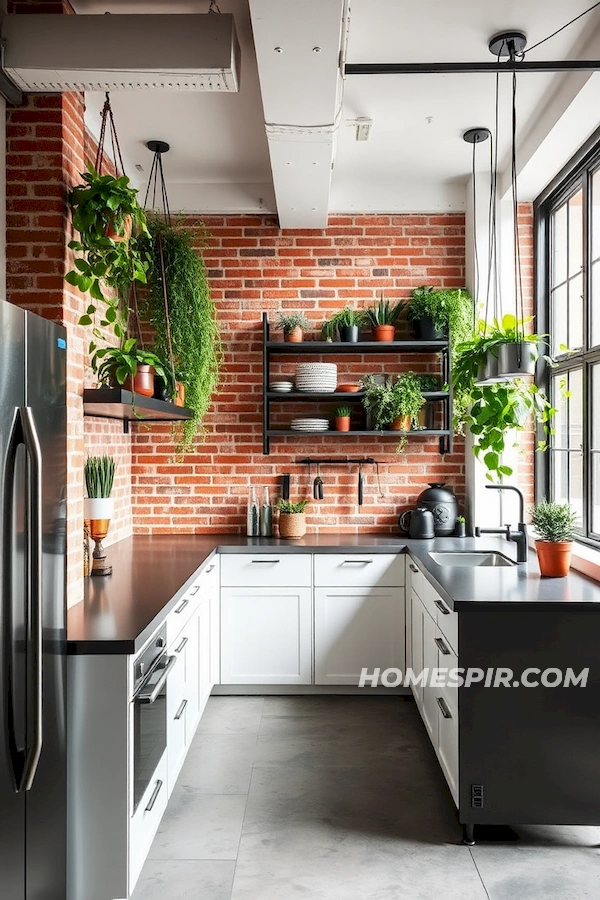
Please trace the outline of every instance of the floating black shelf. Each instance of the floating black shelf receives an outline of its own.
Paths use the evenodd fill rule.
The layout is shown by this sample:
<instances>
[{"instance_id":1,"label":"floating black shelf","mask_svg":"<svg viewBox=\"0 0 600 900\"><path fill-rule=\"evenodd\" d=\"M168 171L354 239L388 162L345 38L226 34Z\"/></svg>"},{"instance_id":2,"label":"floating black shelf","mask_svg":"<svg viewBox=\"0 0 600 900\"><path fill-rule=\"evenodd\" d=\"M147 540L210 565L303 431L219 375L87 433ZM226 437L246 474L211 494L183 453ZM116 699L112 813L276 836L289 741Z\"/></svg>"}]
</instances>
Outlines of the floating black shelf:
<instances>
[{"instance_id":1,"label":"floating black shelf","mask_svg":"<svg viewBox=\"0 0 600 900\"><path fill-rule=\"evenodd\" d=\"M322 432L301 432L286 428L272 428L270 411L271 403L356 403L362 401L365 392L281 392L268 390L271 379L271 358L275 356L304 356L340 354L359 355L393 354L399 356L407 354L440 354L440 383L449 384L451 377L451 357L449 340L426 341L414 340L402 340L389 342L361 341L355 343L316 341L304 341L299 343L271 341L268 314L263 312L263 454L270 454L270 439L291 436L300 437L324 435L348 438L360 436L385 438L394 436L398 441L403 433L408 438L424 438L433 436L439 438L440 454L452 452L453 436L451 428L452 418L452 393L448 391L423 392L427 401L442 403L442 429L418 429L407 432L368 430L354 430L347 432L329 430Z\"/></svg>"},{"instance_id":2,"label":"floating black shelf","mask_svg":"<svg viewBox=\"0 0 600 900\"><path fill-rule=\"evenodd\" d=\"M431 341L409 340L402 340L393 342L361 341L355 343L343 342L303 341L298 343L266 341L266 349L272 354L300 354L304 355L319 354L393 353L423 353L442 352L448 349L449 344L448 340Z\"/></svg>"},{"instance_id":3,"label":"floating black shelf","mask_svg":"<svg viewBox=\"0 0 600 900\"><path fill-rule=\"evenodd\" d=\"M120 388L113 388L103 387L94 389L84 389L83 395L84 415L89 416L122 420L124 433L129 432L129 421L158 421L183 420L191 418L193 414L190 409L176 406L170 402L148 397Z\"/></svg>"}]
</instances>

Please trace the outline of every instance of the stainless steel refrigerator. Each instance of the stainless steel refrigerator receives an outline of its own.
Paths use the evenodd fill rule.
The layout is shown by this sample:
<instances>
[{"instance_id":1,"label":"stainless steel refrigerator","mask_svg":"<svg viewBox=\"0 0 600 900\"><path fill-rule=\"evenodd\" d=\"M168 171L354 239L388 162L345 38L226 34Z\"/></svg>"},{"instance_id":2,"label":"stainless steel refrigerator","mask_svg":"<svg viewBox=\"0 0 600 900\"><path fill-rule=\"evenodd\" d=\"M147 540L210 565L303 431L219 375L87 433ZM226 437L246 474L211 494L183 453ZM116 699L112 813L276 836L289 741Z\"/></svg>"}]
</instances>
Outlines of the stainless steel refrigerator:
<instances>
[{"instance_id":1,"label":"stainless steel refrigerator","mask_svg":"<svg viewBox=\"0 0 600 900\"><path fill-rule=\"evenodd\" d=\"M6 900L66 900L66 614L66 336L64 328L0 300L0 692L2 740L0 744L0 898Z\"/></svg>"}]
</instances>

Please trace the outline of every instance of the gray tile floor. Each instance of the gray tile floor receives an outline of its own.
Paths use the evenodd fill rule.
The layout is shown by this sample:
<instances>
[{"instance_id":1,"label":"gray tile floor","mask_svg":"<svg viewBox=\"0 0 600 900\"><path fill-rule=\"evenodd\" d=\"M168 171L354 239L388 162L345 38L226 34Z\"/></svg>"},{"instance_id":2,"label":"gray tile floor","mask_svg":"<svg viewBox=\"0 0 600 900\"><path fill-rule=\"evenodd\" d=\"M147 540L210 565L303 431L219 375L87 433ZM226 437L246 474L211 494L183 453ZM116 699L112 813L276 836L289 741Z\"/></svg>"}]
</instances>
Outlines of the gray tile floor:
<instances>
[{"instance_id":1,"label":"gray tile floor","mask_svg":"<svg viewBox=\"0 0 600 900\"><path fill-rule=\"evenodd\" d=\"M211 697L134 894L134 900L415 900L597 900L600 896L600 829L584 827L523 827L482 832L474 849L464 847L451 798L414 704L408 698L316 697Z\"/></svg>"}]
</instances>

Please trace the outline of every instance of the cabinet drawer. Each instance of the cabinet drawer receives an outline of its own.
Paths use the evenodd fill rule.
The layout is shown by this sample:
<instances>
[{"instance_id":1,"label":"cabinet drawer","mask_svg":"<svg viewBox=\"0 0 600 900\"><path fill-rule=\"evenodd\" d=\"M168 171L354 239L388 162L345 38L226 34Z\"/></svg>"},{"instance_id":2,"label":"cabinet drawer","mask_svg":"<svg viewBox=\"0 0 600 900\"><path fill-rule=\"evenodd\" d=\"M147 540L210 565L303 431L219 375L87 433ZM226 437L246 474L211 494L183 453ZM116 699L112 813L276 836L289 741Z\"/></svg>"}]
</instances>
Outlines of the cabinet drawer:
<instances>
[{"instance_id":1,"label":"cabinet drawer","mask_svg":"<svg viewBox=\"0 0 600 900\"><path fill-rule=\"evenodd\" d=\"M408 574L410 575L411 587L422 600L423 594L424 587L423 587L425 580L424 576L410 556L407 559Z\"/></svg>"},{"instance_id":2,"label":"cabinet drawer","mask_svg":"<svg viewBox=\"0 0 600 900\"><path fill-rule=\"evenodd\" d=\"M455 804L459 806L459 743L458 720L457 716L453 711L445 709L443 714L440 710L438 725L438 742L435 748L440 765L447 782Z\"/></svg>"},{"instance_id":3,"label":"cabinet drawer","mask_svg":"<svg viewBox=\"0 0 600 900\"><path fill-rule=\"evenodd\" d=\"M167 646L170 647L173 642L191 619L196 612L200 601L200 593L202 589L202 584L198 581L188 589L168 615L166 624L167 632Z\"/></svg>"},{"instance_id":4,"label":"cabinet drawer","mask_svg":"<svg viewBox=\"0 0 600 900\"><path fill-rule=\"evenodd\" d=\"M202 591L207 590L215 590L219 588L220 574L219 556L215 554L210 561L202 571L198 579L201 585Z\"/></svg>"},{"instance_id":5,"label":"cabinet drawer","mask_svg":"<svg viewBox=\"0 0 600 900\"><path fill-rule=\"evenodd\" d=\"M225 554L221 561L221 585L228 587L311 587L311 554L259 553L252 554Z\"/></svg>"},{"instance_id":6,"label":"cabinet drawer","mask_svg":"<svg viewBox=\"0 0 600 900\"><path fill-rule=\"evenodd\" d=\"M165 752L155 772L152 780L141 800L137 810L130 822L129 885L129 892L132 893L167 805L167 783L168 779L167 768L167 756Z\"/></svg>"},{"instance_id":7,"label":"cabinet drawer","mask_svg":"<svg viewBox=\"0 0 600 900\"><path fill-rule=\"evenodd\" d=\"M446 641L454 653L458 655L458 613L451 611L437 593L433 592L436 611L436 622Z\"/></svg>"},{"instance_id":8,"label":"cabinet drawer","mask_svg":"<svg viewBox=\"0 0 600 900\"><path fill-rule=\"evenodd\" d=\"M314 561L315 587L390 587L403 586L405 582L404 559L402 555L384 554L346 553L342 554L315 554Z\"/></svg>"}]
</instances>

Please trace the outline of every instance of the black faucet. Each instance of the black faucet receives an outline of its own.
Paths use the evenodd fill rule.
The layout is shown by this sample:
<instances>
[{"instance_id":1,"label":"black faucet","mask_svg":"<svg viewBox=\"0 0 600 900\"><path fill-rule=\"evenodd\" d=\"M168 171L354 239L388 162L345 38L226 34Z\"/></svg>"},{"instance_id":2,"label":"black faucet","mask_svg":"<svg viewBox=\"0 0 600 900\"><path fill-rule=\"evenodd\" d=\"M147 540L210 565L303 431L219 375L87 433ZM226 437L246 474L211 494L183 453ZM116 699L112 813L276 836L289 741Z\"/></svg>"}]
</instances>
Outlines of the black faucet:
<instances>
[{"instance_id":1,"label":"black faucet","mask_svg":"<svg viewBox=\"0 0 600 900\"><path fill-rule=\"evenodd\" d=\"M524 521L524 499L522 491L513 485L485 485L486 489L505 490L511 490L516 492L519 496L520 506L518 530L513 532L509 524L500 529L482 528L475 527L475 536L478 537L482 534L504 534L507 540L517 543L517 563L523 563L527 562L527 552L528 548L527 529Z\"/></svg>"}]
</instances>

